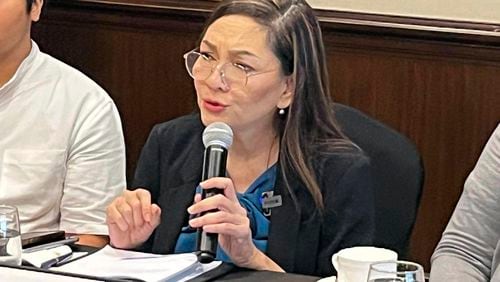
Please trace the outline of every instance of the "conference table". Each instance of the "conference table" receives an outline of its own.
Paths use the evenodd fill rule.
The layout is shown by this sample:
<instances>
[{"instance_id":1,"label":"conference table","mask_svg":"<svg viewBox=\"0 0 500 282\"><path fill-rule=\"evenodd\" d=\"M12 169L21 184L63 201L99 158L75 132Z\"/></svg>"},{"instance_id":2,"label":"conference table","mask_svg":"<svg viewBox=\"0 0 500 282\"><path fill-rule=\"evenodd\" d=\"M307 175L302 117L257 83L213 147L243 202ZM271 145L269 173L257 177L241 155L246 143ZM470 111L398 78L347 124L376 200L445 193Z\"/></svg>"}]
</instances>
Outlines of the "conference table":
<instances>
[{"instance_id":1,"label":"conference table","mask_svg":"<svg viewBox=\"0 0 500 282\"><path fill-rule=\"evenodd\" d=\"M192 282L219 281L237 281L241 282L268 281L274 282L275 281L299 282L318 281L320 277L309 276L287 273L281 273L266 271L258 271L238 268L228 264L222 264L222 265L193 279L187 281ZM9 277L7 281L21 281L25 282L38 281L73 281L77 282L84 281L126 282L137 281L142 281L138 280L115 278L93 277L90 269L88 275L81 275L51 271L28 266L8 266L0 265L0 277L3 282L5 278Z\"/></svg>"},{"instance_id":2,"label":"conference table","mask_svg":"<svg viewBox=\"0 0 500 282\"><path fill-rule=\"evenodd\" d=\"M258 271L246 269L239 268L232 265L227 264L223 264L215 269L201 275L196 278L190 280L190 282L217 281L239 281L243 282L248 281L285 281L289 282L314 281L318 281L320 277L309 276L289 273L283 273L267 271Z\"/></svg>"}]
</instances>

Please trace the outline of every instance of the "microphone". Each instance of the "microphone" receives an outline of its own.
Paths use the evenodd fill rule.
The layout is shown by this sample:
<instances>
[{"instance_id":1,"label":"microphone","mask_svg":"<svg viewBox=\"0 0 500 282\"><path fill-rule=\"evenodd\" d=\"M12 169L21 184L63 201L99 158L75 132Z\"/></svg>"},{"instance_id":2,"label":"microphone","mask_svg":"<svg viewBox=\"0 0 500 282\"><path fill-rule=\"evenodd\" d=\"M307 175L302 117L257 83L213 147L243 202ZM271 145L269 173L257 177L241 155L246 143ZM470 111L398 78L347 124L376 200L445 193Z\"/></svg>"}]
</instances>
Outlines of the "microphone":
<instances>
[{"instance_id":1,"label":"microphone","mask_svg":"<svg viewBox=\"0 0 500 282\"><path fill-rule=\"evenodd\" d=\"M226 172L227 150L231 146L233 138L233 133L231 128L226 124L222 122L214 122L207 126L203 133L203 142L205 147L202 176L202 182L213 177L226 177ZM210 263L215 259L216 255L218 240L218 234L205 232L202 228L198 228L197 233L197 253L198 261L202 263ZM202 189L202 199L213 196L217 194L222 193L220 189L213 188L211 189ZM216 211L216 209L202 213L201 215Z\"/></svg>"}]
</instances>

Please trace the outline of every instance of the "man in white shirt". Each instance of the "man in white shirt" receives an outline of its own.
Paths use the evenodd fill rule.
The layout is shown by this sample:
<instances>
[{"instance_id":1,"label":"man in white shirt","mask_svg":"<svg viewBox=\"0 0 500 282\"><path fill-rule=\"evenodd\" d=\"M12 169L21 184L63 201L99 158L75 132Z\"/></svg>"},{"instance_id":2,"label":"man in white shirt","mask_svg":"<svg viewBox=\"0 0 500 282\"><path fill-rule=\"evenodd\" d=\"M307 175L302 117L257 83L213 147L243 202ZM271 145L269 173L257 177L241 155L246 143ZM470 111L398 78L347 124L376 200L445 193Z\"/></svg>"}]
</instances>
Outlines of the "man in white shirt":
<instances>
[{"instance_id":1,"label":"man in white shirt","mask_svg":"<svg viewBox=\"0 0 500 282\"><path fill-rule=\"evenodd\" d=\"M40 51L36 43L30 39L31 21L38 21L44 0L0 0L0 204L16 205L19 210L22 232L53 230L64 230L68 233L80 235L80 243L99 247L107 242L107 228L105 222L105 207L125 189L125 151L120 119L114 103L102 88L80 72Z\"/></svg>"}]
</instances>

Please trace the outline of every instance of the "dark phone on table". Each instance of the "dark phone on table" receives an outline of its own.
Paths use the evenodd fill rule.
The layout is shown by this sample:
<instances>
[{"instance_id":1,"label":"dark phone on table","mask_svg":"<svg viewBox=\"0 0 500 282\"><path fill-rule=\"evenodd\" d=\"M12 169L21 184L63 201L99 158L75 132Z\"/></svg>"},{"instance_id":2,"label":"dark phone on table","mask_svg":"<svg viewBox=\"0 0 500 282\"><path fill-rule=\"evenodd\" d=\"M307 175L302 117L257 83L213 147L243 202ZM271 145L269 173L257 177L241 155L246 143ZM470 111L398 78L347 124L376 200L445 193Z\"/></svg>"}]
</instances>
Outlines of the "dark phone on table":
<instances>
[{"instance_id":1,"label":"dark phone on table","mask_svg":"<svg viewBox=\"0 0 500 282\"><path fill-rule=\"evenodd\" d=\"M57 230L59 231L52 231L36 232L22 233L21 235L22 245L23 249L42 244L65 239L65 231L61 231Z\"/></svg>"}]
</instances>

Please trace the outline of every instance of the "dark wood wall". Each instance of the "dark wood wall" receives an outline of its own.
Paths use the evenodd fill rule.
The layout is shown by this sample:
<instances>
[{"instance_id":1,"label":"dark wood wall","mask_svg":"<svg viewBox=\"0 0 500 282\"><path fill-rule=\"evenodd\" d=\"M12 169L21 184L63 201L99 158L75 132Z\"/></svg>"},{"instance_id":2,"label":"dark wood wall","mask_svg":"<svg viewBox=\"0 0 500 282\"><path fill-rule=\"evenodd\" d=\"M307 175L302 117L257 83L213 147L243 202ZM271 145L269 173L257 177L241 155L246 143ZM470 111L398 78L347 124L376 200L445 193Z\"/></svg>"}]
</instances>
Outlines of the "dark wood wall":
<instances>
[{"instance_id":1,"label":"dark wood wall","mask_svg":"<svg viewBox=\"0 0 500 282\"><path fill-rule=\"evenodd\" d=\"M496 25L451 22L325 11L318 11L324 34L334 100L358 108L402 132L415 142L423 157L426 175L422 201L412 239L411 259L421 263L429 270L429 259L461 193L464 180L476 161L486 140L500 120L500 35L494 32ZM114 99L122 117L127 148L129 179L133 172L138 155L152 125L192 111L196 106L192 81L185 72L182 55L194 47L204 21L214 4L210 1L118 0L52 0L45 9L40 23L35 24L33 36L44 51L78 68L102 85Z\"/></svg>"}]
</instances>

